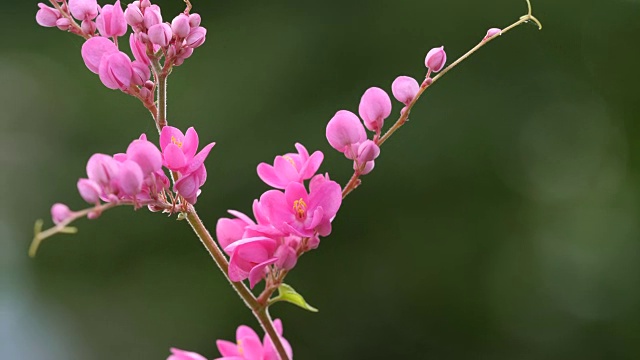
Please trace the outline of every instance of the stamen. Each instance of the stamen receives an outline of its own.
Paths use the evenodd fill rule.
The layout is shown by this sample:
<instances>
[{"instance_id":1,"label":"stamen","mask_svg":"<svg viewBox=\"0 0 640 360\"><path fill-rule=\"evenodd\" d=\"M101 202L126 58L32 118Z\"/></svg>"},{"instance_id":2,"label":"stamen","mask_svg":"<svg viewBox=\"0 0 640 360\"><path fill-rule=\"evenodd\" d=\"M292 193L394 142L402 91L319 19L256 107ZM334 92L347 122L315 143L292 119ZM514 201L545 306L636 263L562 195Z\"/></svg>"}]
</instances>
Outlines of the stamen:
<instances>
[{"instance_id":1,"label":"stamen","mask_svg":"<svg viewBox=\"0 0 640 360\"><path fill-rule=\"evenodd\" d=\"M305 202L302 198L299 199L294 201L293 208L293 209L296 213L296 215L299 219L303 219L305 217L307 208L307 204Z\"/></svg>"}]
</instances>

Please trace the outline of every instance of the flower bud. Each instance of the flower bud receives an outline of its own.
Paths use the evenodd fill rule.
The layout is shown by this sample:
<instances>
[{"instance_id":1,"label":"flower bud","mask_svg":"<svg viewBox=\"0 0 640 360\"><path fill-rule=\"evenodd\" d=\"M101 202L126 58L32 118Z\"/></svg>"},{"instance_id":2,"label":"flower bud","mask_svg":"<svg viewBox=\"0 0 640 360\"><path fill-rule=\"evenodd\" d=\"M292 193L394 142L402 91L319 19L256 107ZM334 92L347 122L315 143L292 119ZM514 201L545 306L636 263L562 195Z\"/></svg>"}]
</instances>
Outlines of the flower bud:
<instances>
[{"instance_id":1,"label":"flower bud","mask_svg":"<svg viewBox=\"0 0 640 360\"><path fill-rule=\"evenodd\" d=\"M91 20L95 18L98 14L98 8L97 0L69 0L68 3L69 9L73 17L80 21L85 20Z\"/></svg>"},{"instance_id":2,"label":"flower bud","mask_svg":"<svg viewBox=\"0 0 640 360\"><path fill-rule=\"evenodd\" d=\"M57 9L49 7L42 3L38 3L39 8L40 8L36 14L36 20L38 24L44 27L52 27L56 26L56 22L61 16L60 12Z\"/></svg>"},{"instance_id":3,"label":"flower bud","mask_svg":"<svg viewBox=\"0 0 640 360\"><path fill-rule=\"evenodd\" d=\"M89 179L94 181L102 187L110 186L112 180L117 176L119 168L117 162L110 156L98 153L91 156L87 163L86 170Z\"/></svg>"},{"instance_id":4,"label":"flower bud","mask_svg":"<svg viewBox=\"0 0 640 360\"><path fill-rule=\"evenodd\" d=\"M126 160L128 161L123 162L120 168L118 179L118 184L121 191L125 194L130 196L134 196L141 192L144 175L139 165L135 162L131 160Z\"/></svg>"},{"instance_id":5,"label":"flower bud","mask_svg":"<svg viewBox=\"0 0 640 360\"><path fill-rule=\"evenodd\" d=\"M152 43L161 46L159 47L164 47L168 46L168 45L171 40L173 35L171 28L168 24L164 23L160 23L152 26L148 29L148 33L149 39Z\"/></svg>"},{"instance_id":6,"label":"flower bud","mask_svg":"<svg viewBox=\"0 0 640 360\"><path fill-rule=\"evenodd\" d=\"M129 4L124 12L124 16L127 23L133 28L140 27L143 23L144 19L143 14L139 6L135 6L134 4Z\"/></svg>"},{"instance_id":7,"label":"flower bud","mask_svg":"<svg viewBox=\"0 0 640 360\"><path fill-rule=\"evenodd\" d=\"M151 103L154 101L154 95L152 91L145 87L141 87L143 88L140 88L140 95L146 102Z\"/></svg>"},{"instance_id":8,"label":"flower bud","mask_svg":"<svg viewBox=\"0 0 640 360\"><path fill-rule=\"evenodd\" d=\"M91 20L83 20L81 24L81 28L84 33L92 35L95 34L97 27L95 22Z\"/></svg>"},{"instance_id":9,"label":"flower bud","mask_svg":"<svg viewBox=\"0 0 640 360\"><path fill-rule=\"evenodd\" d=\"M123 36L127 30L127 23L119 0L117 0L114 5L106 5L102 7L100 14L96 19L96 25L101 35L105 37Z\"/></svg>"},{"instance_id":10,"label":"flower bud","mask_svg":"<svg viewBox=\"0 0 640 360\"><path fill-rule=\"evenodd\" d=\"M375 160L379 156L380 152L380 148L371 140L367 140L359 145L358 150L357 162L360 164L364 164L371 161Z\"/></svg>"},{"instance_id":11,"label":"flower bud","mask_svg":"<svg viewBox=\"0 0 640 360\"><path fill-rule=\"evenodd\" d=\"M151 91L153 91L155 87L155 83L152 81L146 81L144 85L144 87Z\"/></svg>"},{"instance_id":12,"label":"flower bud","mask_svg":"<svg viewBox=\"0 0 640 360\"><path fill-rule=\"evenodd\" d=\"M182 39L186 38L189 34L191 29L189 21L189 16L184 14L180 14L174 18L171 24L172 31L178 38Z\"/></svg>"},{"instance_id":13,"label":"flower bud","mask_svg":"<svg viewBox=\"0 0 640 360\"><path fill-rule=\"evenodd\" d=\"M133 85L142 86L149 79L151 74L149 66L139 61L133 61L131 64L133 72L131 82Z\"/></svg>"},{"instance_id":14,"label":"flower bud","mask_svg":"<svg viewBox=\"0 0 640 360\"><path fill-rule=\"evenodd\" d=\"M200 46L204 43L207 31L204 27L197 27L193 29L192 29L186 39L186 44L187 46L192 48L196 48Z\"/></svg>"},{"instance_id":15,"label":"flower bud","mask_svg":"<svg viewBox=\"0 0 640 360\"><path fill-rule=\"evenodd\" d=\"M128 89L131 84L131 80L133 75L133 70L130 59L125 53L118 51L118 52L104 56L100 63L98 74L99 74L100 79L107 88L115 90L117 89L124 90Z\"/></svg>"},{"instance_id":16,"label":"flower bud","mask_svg":"<svg viewBox=\"0 0 640 360\"><path fill-rule=\"evenodd\" d=\"M191 28L196 28L200 26L201 22L201 17L200 15L196 13L193 13L189 15L189 24Z\"/></svg>"},{"instance_id":17,"label":"flower bud","mask_svg":"<svg viewBox=\"0 0 640 360\"><path fill-rule=\"evenodd\" d=\"M88 69L94 73L98 74L100 63L103 57L104 56L118 52L118 49L112 41L106 38L98 36L95 36L85 41L81 50L82 57Z\"/></svg>"},{"instance_id":18,"label":"flower bud","mask_svg":"<svg viewBox=\"0 0 640 360\"><path fill-rule=\"evenodd\" d=\"M489 39L498 34L501 34L502 30L498 28L492 28L487 31L486 35L483 39L483 41L485 41Z\"/></svg>"},{"instance_id":19,"label":"flower bud","mask_svg":"<svg viewBox=\"0 0 640 360\"><path fill-rule=\"evenodd\" d=\"M151 4L150 0L142 0L139 2L141 10L142 9L145 9L151 6Z\"/></svg>"},{"instance_id":20,"label":"flower bud","mask_svg":"<svg viewBox=\"0 0 640 360\"><path fill-rule=\"evenodd\" d=\"M132 53L136 61L140 62L148 66L152 63L151 62L146 52L146 45L137 38L135 34L132 33L129 38L129 42Z\"/></svg>"},{"instance_id":21,"label":"flower bud","mask_svg":"<svg viewBox=\"0 0 640 360\"><path fill-rule=\"evenodd\" d=\"M156 5L152 5L145 9L143 23L144 25L148 30L151 26L156 25L162 23L162 17L160 8Z\"/></svg>"},{"instance_id":22,"label":"flower bud","mask_svg":"<svg viewBox=\"0 0 640 360\"><path fill-rule=\"evenodd\" d=\"M52 206L51 211L52 221L57 225L63 222L72 216L72 213L68 206L64 204L60 203L57 203Z\"/></svg>"},{"instance_id":23,"label":"flower bud","mask_svg":"<svg viewBox=\"0 0 640 360\"><path fill-rule=\"evenodd\" d=\"M418 92L420 87L417 81L411 77L405 76L398 76L392 84L392 92L395 98L403 104L407 105L413 101Z\"/></svg>"},{"instance_id":24,"label":"flower bud","mask_svg":"<svg viewBox=\"0 0 640 360\"><path fill-rule=\"evenodd\" d=\"M364 122L365 127L371 131L380 132L383 125L384 120L390 115L392 106L391 101L387 93L383 90L376 87L372 87L367 90L362 97L359 106L359 113Z\"/></svg>"},{"instance_id":25,"label":"flower bud","mask_svg":"<svg viewBox=\"0 0 640 360\"><path fill-rule=\"evenodd\" d=\"M69 30L69 29L71 25L71 21L67 18L61 18L56 21L56 26L61 30L65 31Z\"/></svg>"},{"instance_id":26,"label":"flower bud","mask_svg":"<svg viewBox=\"0 0 640 360\"><path fill-rule=\"evenodd\" d=\"M371 161L367 162L360 172L361 175L366 175L370 173L374 168L375 167L375 163L374 161Z\"/></svg>"},{"instance_id":27,"label":"flower bud","mask_svg":"<svg viewBox=\"0 0 640 360\"><path fill-rule=\"evenodd\" d=\"M425 66L433 72L437 72L441 71L446 63L446 53L443 46L438 48L434 48L429 51L425 59Z\"/></svg>"},{"instance_id":28,"label":"flower bud","mask_svg":"<svg viewBox=\"0 0 640 360\"><path fill-rule=\"evenodd\" d=\"M128 159L138 164L145 176L160 170L162 167L162 155L159 149L152 143L146 140L142 140L138 139L133 141L128 147L126 153Z\"/></svg>"},{"instance_id":29,"label":"flower bud","mask_svg":"<svg viewBox=\"0 0 640 360\"><path fill-rule=\"evenodd\" d=\"M94 204L98 204L100 201L100 197L102 190L100 186L96 182L89 179L79 179L77 183L77 187L79 192L81 196L87 203Z\"/></svg>"},{"instance_id":30,"label":"flower bud","mask_svg":"<svg viewBox=\"0 0 640 360\"><path fill-rule=\"evenodd\" d=\"M338 151L346 154L347 152L351 151L351 146L367 140L366 132L359 118L351 112L346 110L339 110L327 124L326 131L326 137L331 146Z\"/></svg>"}]
</instances>

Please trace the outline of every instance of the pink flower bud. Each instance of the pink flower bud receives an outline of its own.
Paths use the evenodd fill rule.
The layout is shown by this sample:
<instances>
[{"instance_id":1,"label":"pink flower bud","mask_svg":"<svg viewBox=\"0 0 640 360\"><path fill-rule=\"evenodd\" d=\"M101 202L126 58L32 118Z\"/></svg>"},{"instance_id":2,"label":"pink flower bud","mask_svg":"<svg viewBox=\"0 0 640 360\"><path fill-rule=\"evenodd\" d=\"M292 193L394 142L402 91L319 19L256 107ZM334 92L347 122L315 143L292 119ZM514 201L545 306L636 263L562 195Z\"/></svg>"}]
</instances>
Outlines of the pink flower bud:
<instances>
[{"instance_id":1,"label":"pink flower bud","mask_svg":"<svg viewBox=\"0 0 640 360\"><path fill-rule=\"evenodd\" d=\"M151 4L150 0L141 0L140 3L140 7L141 9L145 9L151 6Z\"/></svg>"},{"instance_id":2,"label":"pink flower bud","mask_svg":"<svg viewBox=\"0 0 640 360\"><path fill-rule=\"evenodd\" d=\"M196 13L193 13L189 15L189 24L191 28L196 28L200 26L201 22L201 17L200 15Z\"/></svg>"},{"instance_id":3,"label":"pink flower bud","mask_svg":"<svg viewBox=\"0 0 640 360\"><path fill-rule=\"evenodd\" d=\"M146 140L138 139L140 140L135 140L128 146L126 154L128 159L137 163L145 176L160 170L162 167L162 155L159 149L152 143Z\"/></svg>"},{"instance_id":4,"label":"pink flower bud","mask_svg":"<svg viewBox=\"0 0 640 360\"><path fill-rule=\"evenodd\" d=\"M361 99L359 106L359 112L360 116L363 120L365 125L369 130L377 132L381 131L384 120L390 115L392 106L390 98L384 90L376 87L372 87L365 91L365 92Z\"/></svg>"},{"instance_id":5,"label":"pink flower bud","mask_svg":"<svg viewBox=\"0 0 640 360\"><path fill-rule=\"evenodd\" d=\"M106 187L111 185L111 181L117 176L119 169L118 163L110 156L98 153L91 156L87 163L86 170L89 179L94 181L102 187Z\"/></svg>"},{"instance_id":6,"label":"pink flower bud","mask_svg":"<svg viewBox=\"0 0 640 360\"><path fill-rule=\"evenodd\" d=\"M144 18L143 14L139 6L137 6L134 4L129 4L124 12L124 16L127 23L133 28L139 27L143 24Z\"/></svg>"},{"instance_id":7,"label":"pink flower bud","mask_svg":"<svg viewBox=\"0 0 640 360\"><path fill-rule=\"evenodd\" d=\"M95 34L97 27L95 22L91 20L83 20L81 24L81 28L84 33L93 35L94 34Z\"/></svg>"},{"instance_id":8,"label":"pink flower bud","mask_svg":"<svg viewBox=\"0 0 640 360\"><path fill-rule=\"evenodd\" d=\"M425 63L426 67L430 69L433 72L437 72L441 71L446 63L446 53L443 46L438 48L434 48L429 51L425 59Z\"/></svg>"},{"instance_id":9,"label":"pink flower bud","mask_svg":"<svg viewBox=\"0 0 640 360\"><path fill-rule=\"evenodd\" d=\"M64 204L60 203L57 203L52 206L51 210L51 214L53 222L57 225L63 222L73 215L72 214L72 213L68 206Z\"/></svg>"},{"instance_id":10,"label":"pink flower bud","mask_svg":"<svg viewBox=\"0 0 640 360\"><path fill-rule=\"evenodd\" d=\"M485 41L489 39L498 34L501 34L502 30L498 28L492 28L487 31L486 35L483 39L483 41Z\"/></svg>"},{"instance_id":11,"label":"pink flower bud","mask_svg":"<svg viewBox=\"0 0 640 360\"><path fill-rule=\"evenodd\" d=\"M191 29L189 22L189 16L184 14L180 14L174 18L171 24L172 31L178 38L182 39L186 38L189 34Z\"/></svg>"},{"instance_id":12,"label":"pink flower bud","mask_svg":"<svg viewBox=\"0 0 640 360\"><path fill-rule=\"evenodd\" d=\"M371 161L367 162L360 172L362 176L363 175L367 175L368 174L374 169L375 163L374 161Z\"/></svg>"},{"instance_id":13,"label":"pink flower bud","mask_svg":"<svg viewBox=\"0 0 640 360\"><path fill-rule=\"evenodd\" d=\"M129 57L124 53L119 51L115 53L106 55L101 60L98 72L100 79L107 88L115 90L117 89L124 90L128 89L131 84L131 80L133 75L133 69Z\"/></svg>"},{"instance_id":14,"label":"pink flower bud","mask_svg":"<svg viewBox=\"0 0 640 360\"><path fill-rule=\"evenodd\" d=\"M73 17L80 21L85 20L91 20L95 18L98 14L98 8L97 0L69 0L68 3L70 11Z\"/></svg>"},{"instance_id":15,"label":"pink flower bud","mask_svg":"<svg viewBox=\"0 0 640 360\"><path fill-rule=\"evenodd\" d=\"M142 87L140 90L140 95L145 101L150 103L153 102L154 99L154 95L152 91L145 87Z\"/></svg>"},{"instance_id":16,"label":"pink flower bud","mask_svg":"<svg viewBox=\"0 0 640 360\"><path fill-rule=\"evenodd\" d=\"M118 184L121 191L125 194L130 196L134 196L141 192L144 176L142 170L139 165L135 161L127 160L121 164L120 170L118 178Z\"/></svg>"},{"instance_id":17,"label":"pink flower bud","mask_svg":"<svg viewBox=\"0 0 640 360\"><path fill-rule=\"evenodd\" d=\"M152 5L145 9L143 22L144 26L148 29L154 25L156 25L162 23L162 17L160 8L156 5Z\"/></svg>"},{"instance_id":18,"label":"pink flower bud","mask_svg":"<svg viewBox=\"0 0 640 360\"><path fill-rule=\"evenodd\" d=\"M200 46L204 43L206 36L207 30L203 27L197 27L193 29L192 29L186 39L186 46L193 48L196 48Z\"/></svg>"},{"instance_id":19,"label":"pink flower bud","mask_svg":"<svg viewBox=\"0 0 640 360\"><path fill-rule=\"evenodd\" d=\"M396 78L392 84L392 92L395 98L403 104L408 105L414 99L418 92L420 87L417 81L411 77L405 76L400 76Z\"/></svg>"},{"instance_id":20,"label":"pink flower bud","mask_svg":"<svg viewBox=\"0 0 640 360\"><path fill-rule=\"evenodd\" d=\"M148 33L149 39L152 43L161 46L159 47L164 47L168 46L169 42L170 42L173 35L171 28L168 24L164 23L160 23L152 26L148 29Z\"/></svg>"},{"instance_id":21,"label":"pink flower bud","mask_svg":"<svg viewBox=\"0 0 640 360\"><path fill-rule=\"evenodd\" d=\"M127 30L127 23L119 0L117 0L114 5L106 5L102 7L100 14L96 19L96 24L99 31L102 36L106 37L123 36Z\"/></svg>"},{"instance_id":22,"label":"pink flower bud","mask_svg":"<svg viewBox=\"0 0 640 360\"><path fill-rule=\"evenodd\" d=\"M326 131L326 137L331 146L338 151L346 154L347 152L352 151L350 146L363 142L367 138L365 129L360 120L356 115L349 111L345 110L339 110L327 124ZM355 153L351 155L354 157Z\"/></svg>"},{"instance_id":23,"label":"pink flower bud","mask_svg":"<svg viewBox=\"0 0 640 360\"><path fill-rule=\"evenodd\" d=\"M357 163L363 164L375 160L379 156L380 152L380 148L371 140L366 140L358 146L358 150Z\"/></svg>"},{"instance_id":24,"label":"pink flower bud","mask_svg":"<svg viewBox=\"0 0 640 360\"><path fill-rule=\"evenodd\" d=\"M151 74L149 66L141 62L136 60L131 63L132 69L133 70L131 82L133 85L142 86L149 79Z\"/></svg>"},{"instance_id":25,"label":"pink flower bud","mask_svg":"<svg viewBox=\"0 0 640 360\"><path fill-rule=\"evenodd\" d=\"M67 18L61 18L56 21L56 26L61 30L66 31L70 28L71 24L71 21Z\"/></svg>"},{"instance_id":26,"label":"pink flower bud","mask_svg":"<svg viewBox=\"0 0 640 360\"><path fill-rule=\"evenodd\" d=\"M113 42L106 38L97 36L89 39L83 44L81 51L82 57L88 69L94 73L98 74L101 61L104 56L119 52L117 48Z\"/></svg>"},{"instance_id":27,"label":"pink flower bud","mask_svg":"<svg viewBox=\"0 0 640 360\"><path fill-rule=\"evenodd\" d=\"M36 14L36 20L38 24L44 27L52 27L56 26L56 21L60 18L61 14L57 9L46 6L44 3L38 3L39 8L40 8Z\"/></svg>"},{"instance_id":28,"label":"pink flower bud","mask_svg":"<svg viewBox=\"0 0 640 360\"><path fill-rule=\"evenodd\" d=\"M144 85L144 87L151 91L153 91L155 88L155 83L152 81L146 81Z\"/></svg>"},{"instance_id":29,"label":"pink flower bud","mask_svg":"<svg viewBox=\"0 0 640 360\"><path fill-rule=\"evenodd\" d=\"M296 251L290 246L286 244L283 244L278 247L273 256L278 259L275 264L278 268L286 270L290 270L294 268L297 262L298 257Z\"/></svg>"},{"instance_id":30,"label":"pink flower bud","mask_svg":"<svg viewBox=\"0 0 640 360\"><path fill-rule=\"evenodd\" d=\"M146 52L146 45L143 43L132 33L130 36L129 41L130 47L133 55L136 60L148 66L151 64L150 60Z\"/></svg>"},{"instance_id":31,"label":"pink flower bud","mask_svg":"<svg viewBox=\"0 0 640 360\"><path fill-rule=\"evenodd\" d=\"M77 187L80 194L83 199L88 203L92 204L96 204L100 202L100 195L102 191L100 186L94 181L87 179L79 179L77 183Z\"/></svg>"}]
</instances>

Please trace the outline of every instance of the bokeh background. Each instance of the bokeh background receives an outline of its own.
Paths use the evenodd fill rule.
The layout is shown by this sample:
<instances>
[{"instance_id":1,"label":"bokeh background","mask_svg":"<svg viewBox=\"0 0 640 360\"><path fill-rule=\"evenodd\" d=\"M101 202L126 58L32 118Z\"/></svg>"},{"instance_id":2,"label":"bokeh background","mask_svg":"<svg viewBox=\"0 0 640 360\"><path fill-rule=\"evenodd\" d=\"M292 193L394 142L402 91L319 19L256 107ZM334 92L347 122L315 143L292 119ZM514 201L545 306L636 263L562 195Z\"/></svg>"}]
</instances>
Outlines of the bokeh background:
<instances>
[{"instance_id":1,"label":"bokeh background","mask_svg":"<svg viewBox=\"0 0 640 360\"><path fill-rule=\"evenodd\" d=\"M293 345L296 359L640 359L640 101L638 95L640 48L640 0L534 0L534 12L546 27L522 26L487 46L433 87L414 109L411 121L384 146L375 170L345 203L334 223L334 231L315 252L305 255L287 280L321 311L317 315L280 303L271 312L285 321L285 335ZM35 260L26 257L35 219L49 219L49 205L61 201L77 209L85 206L75 188L91 153L118 153L143 131L154 137L154 127L145 109L135 99L107 89L84 66L80 56L81 38L35 24L36 1L15 1L3 8L0 85L0 351L2 359L166 359L170 345L192 350L216 358L215 339L233 339L238 324L257 325L185 223L161 215L124 208L108 211L98 221L79 220L80 234L47 239ZM476 44L490 27L505 27L525 12L525 1L504 0L416 1L192 1L209 31L206 44L170 77L169 120L178 127L196 126L203 141L218 142L207 162L210 176L197 207L211 229L228 208L249 212L251 201L268 188L255 175L256 164L292 150L295 141L327 154L322 169L344 185L351 173L351 163L327 145L323 130L337 109L356 110L362 92L371 85L389 89L396 75L424 76L423 57L431 47L444 45L451 61ZM180 0L157 0L168 20L184 8Z\"/></svg>"}]
</instances>

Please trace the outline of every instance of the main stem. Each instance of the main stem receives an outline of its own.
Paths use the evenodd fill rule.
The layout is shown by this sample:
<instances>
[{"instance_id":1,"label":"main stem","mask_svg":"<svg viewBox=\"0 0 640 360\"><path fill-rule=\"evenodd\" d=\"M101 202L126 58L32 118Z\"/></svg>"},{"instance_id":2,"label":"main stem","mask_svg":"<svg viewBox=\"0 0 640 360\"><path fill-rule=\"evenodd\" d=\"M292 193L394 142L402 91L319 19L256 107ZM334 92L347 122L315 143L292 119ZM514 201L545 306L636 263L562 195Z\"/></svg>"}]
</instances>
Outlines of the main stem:
<instances>
[{"instance_id":1,"label":"main stem","mask_svg":"<svg viewBox=\"0 0 640 360\"><path fill-rule=\"evenodd\" d=\"M228 275L228 262L224 254L199 217L193 205L189 204L187 212L186 219L189 224L209 253L218 267L248 308L251 310L263 329L271 339L281 360L289 360L281 339L276 330L272 320L268 312L267 306L259 302L247 286L242 282L235 282L230 279ZM166 73L158 60L153 60L152 63L156 79L158 84L157 89L158 108L155 120L159 134L163 127L167 125L167 105L166 101L167 87L167 79L168 73ZM173 176L175 182L177 178Z\"/></svg>"}]
</instances>

